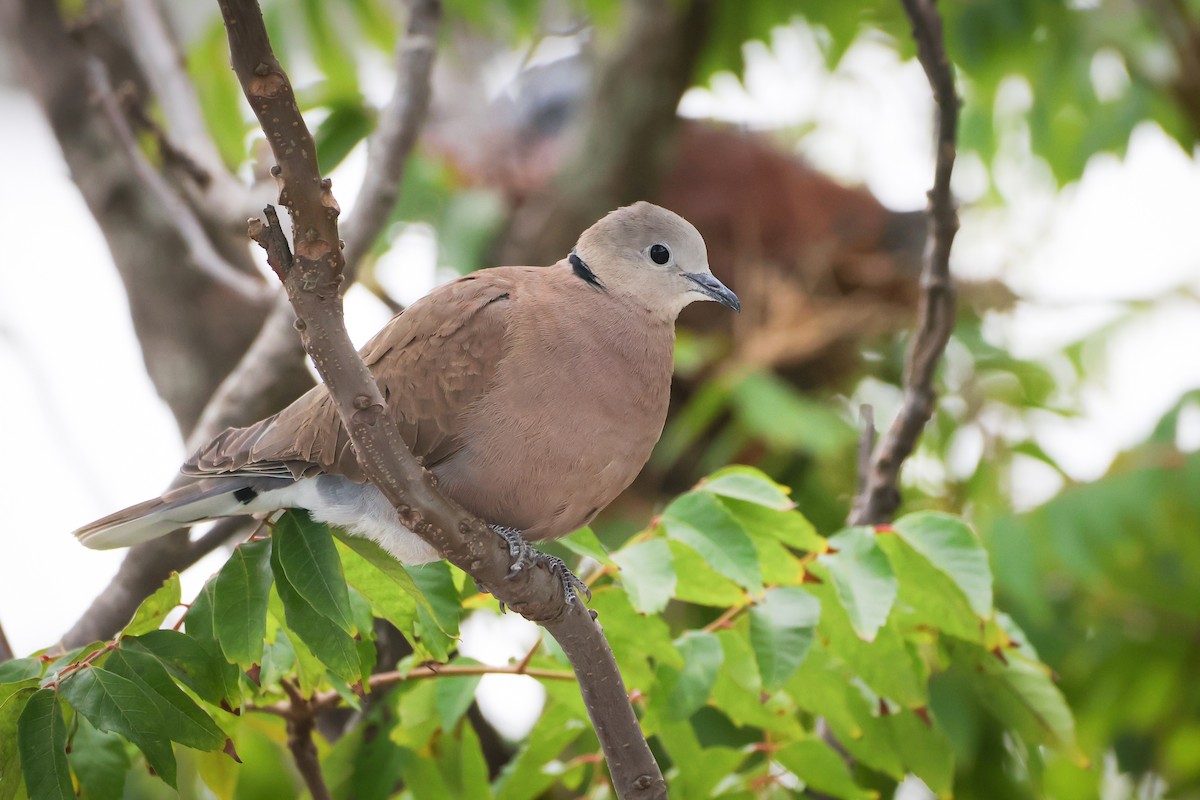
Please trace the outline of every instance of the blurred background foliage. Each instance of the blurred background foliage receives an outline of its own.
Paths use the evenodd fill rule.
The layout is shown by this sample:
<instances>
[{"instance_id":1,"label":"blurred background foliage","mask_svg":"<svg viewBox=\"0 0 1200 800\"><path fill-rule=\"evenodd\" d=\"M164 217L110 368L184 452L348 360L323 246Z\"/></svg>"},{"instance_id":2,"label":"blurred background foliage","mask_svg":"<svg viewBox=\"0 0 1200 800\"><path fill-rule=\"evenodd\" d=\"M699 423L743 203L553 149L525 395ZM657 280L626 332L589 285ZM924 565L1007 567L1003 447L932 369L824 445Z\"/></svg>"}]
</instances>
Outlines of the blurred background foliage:
<instances>
[{"instance_id":1,"label":"blurred background foliage","mask_svg":"<svg viewBox=\"0 0 1200 800\"><path fill-rule=\"evenodd\" d=\"M945 394L905 476L905 511L934 510L962 516L976 528L989 554L997 604L1029 641L1020 644L1047 664L1074 714L1078 751L1066 758L998 708L1006 698L978 685L978 675L997 664L934 672L927 685L936 730L902 721L893 736L944 735L954 767L850 749L855 783L814 785L835 797L870 789L889 797L910 770L940 793L963 797L1200 797L1200 499L1200 463L1181 431L1200 409L1200 394L1184 394L1142 443L1121 454L1099 478L1081 483L1045 449L1040 430L1077 415L1111 335L1169 297L1132 300L1108 323L1047 357L1019 358L997 343L994 324L1023 303L1001 278L962 282L960 319L941 374ZM820 123L770 129L689 118L653 128L652 197L694 220L709 242L714 271L741 295L747 312L731 323L694 309L680 330L674 410L654 459L636 486L596 522L593 557L661 539L629 540L667 501L726 463L752 464L786 487L806 518L825 536L843 527L854 486L858 404L869 401L883 423L898 406L904 344L912 317L924 224L919 212L890 210L863 189L843 187L795 155ZM548 202L570 207L580 186L604 209L637 198L641 185L596 186L578 175L579 145L600 116L646 113L619 106L597 107L612 54L639 33L627 23L643 5L669 20L668 35L689 36L680 58L681 90L744 77L749 52L776 44L781 27L799 31L816 42L831 75L855 47L887 48L906 61L914 55L899 3L831 0L681 0L672 4L587 0L446 0L433 111L404 181L400 202L360 281L393 309L382 267L407 236L435 240L438 265L468 271L532 249L519 221ZM1191 155L1200 132L1200 3L1190 0L978 0L942 4L946 42L963 98L960 151L984 170L983 188L971 200L984 212L1008 203L1002 174L1015 163L1068 187L1098 154L1123 155L1137 127L1153 123ZM349 163L370 132L403 19L388 0L265 2L268 29L315 128L323 171ZM218 15L189 3L166 3L178 25L213 138L231 170L261 176L255 133L229 65ZM669 713L657 720L660 747L741 746L745 729L769 729L762 719L734 720L712 708L694 715L690 734ZM544 744L540 764L591 733L563 724L580 713L574 687L552 685L533 740ZM728 662L753 633L737 628L674 645L703 664L714 637ZM248 718L246 745L281 759L280 731ZM334 745L328 762L349 751L360 766L374 762L368 731ZM599 591L601 621L634 613L623 593ZM1032 509L1013 477L1032 463L1043 486ZM706 625L685 603L672 603L666 615L675 631ZM434 713L432 681L399 700ZM763 784L719 796L789 796L787 786ZM821 687L823 648L815 647L801 671ZM778 755L781 764L827 763L802 748ZM393 720L368 718L381 741L398 741ZM637 636L670 648L670 636L655 623ZM238 797L279 796L265 776L263 789L238 785ZM555 240L554 221L533 216L542 240ZM562 759L563 774L591 769L585 761ZM622 91L636 95L643 75L631 73ZM806 711L836 720L836 711L817 704ZM594 151L597 162L629 157ZM509 770L530 769L519 757Z\"/></svg>"},{"instance_id":2,"label":"blurred background foliage","mask_svg":"<svg viewBox=\"0 0 1200 800\"><path fill-rule=\"evenodd\" d=\"M973 469L910 482L907 505L965 513L979 526L993 558L1000 607L1010 610L1054 670L1079 720L1080 742L1098 766L1090 773L1059 763L1046 774L1037 755L990 731L977 703L946 687L963 720L956 742L960 796L1088 796L1114 770L1143 792L1159 778L1181 796L1200 788L1200 596L1200 547L1195 532L1197 461L1177 450L1173 422L1196 398L1185 398L1147 443L1119 459L1107 476L1086 486L1071 486L1031 513L1014 514L1008 477L1013 460L1032 458L1059 469L1033 436L989 433L981 418L1073 414L1079 384L1088 380L1080 343L1049 364L1017 359L987 341L982 318L1010 300L993 287L982 312L964 307L947 369L948 391L918 459L944 464L955 441L972 435L984 440ZM1151 120L1191 152L1200 128L1196 65L1197 7L1181 2L985 0L944 4L945 36L964 99L960 148L993 169L1005 132L1024 127L1029 154L1045 163L1061 186L1078 179L1089 159L1102 152L1122 154L1136 125ZM866 380L873 396L891 397L901 374L902 349L895 336L867 330L829 333L830 345L797 359L748 368L738 352L757 332L695 330L681 334L680 375L685 393L636 497L601 523L598 530L618 541L659 498L729 461L754 463L796 490L795 500L822 531L840 528L853 484L856 387ZM587 62L541 96L520 77L480 107L480 95L437 97L425 143L407 175L391 235L420 220L438 232L439 262L465 269L485 265L505 217L554 172L506 142L563 136L587 89ZM268 21L279 55L295 71L307 60L313 72L301 96L306 109L324 114L316 129L322 167L331 171L368 134L373 116L358 79L390 54L401 26L385 0L341 3L268 3ZM831 72L854 44L867 39L913 57L906 19L897 2L748 0L712 3L690 80L701 87L722 73L743 74L747 42L770 43L777 26L811 27ZM561 3L447 1L442 58L480 87L497 81L483 71L504 56L528 58L548 36L582 42L576 60L595 62L621 33L622 4L614 0ZM199 82L213 132L232 167L246 162L249 125L227 60L223 30L215 17L189 47L189 69ZM899 246L889 241L867 243L893 273L868 285L869 302L910 305L913 261L912 235ZM782 254L785 262L833 261L811 251L865 247L835 227L802 243L804 254ZM766 131L747 140L755 146L786 146L805 131ZM486 119L488 142L452 140L481 130L455 120L471 103L473 120ZM847 339L868 357L845 360L837 345ZM1016 106L999 102L1005 87L1023 96ZM902 329L908 318L893 309L890 329ZM732 282L742 295L750 281L738 274ZM837 287L851 305L858 287ZM994 790L1002 774L1012 792ZM714 195L738 190L713 184ZM1003 203L993 190L983 203Z\"/></svg>"},{"instance_id":3,"label":"blurred background foliage","mask_svg":"<svg viewBox=\"0 0 1200 800\"><path fill-rule=\"evenodd\" d=\"M905 506L963 513L978 527L991 553L999 606L1013 615L1057 677L1078 719L1081 746L1095 764L1089 771L1061 759L1047 766L1036 751L999 732L978 699L951 679L934 683L943 707L953 707L958 797L1056 796L1154 796L1169 788L1173 797L1200 793L1200 550L1195 528L1199 461L1176 447L1175 421L1197 402L1185 396L1145 444L1120 457L1100 480L1077 487L1033 435L1029 419L1073 415L1104 337L1101 331L1045 362L1007 354L984 334L987 316L1007 312L1016 299L997 282L963 286L964 307L944 373L946 393L909 474ZM808 166L787 155L790 184L810 193L810 206L853 205L865 211L794 239L770 237L770 209L755 210L763 234L731 276L749 311L730 331L701 318L680 334L677 406L648 471L631 496L596 526L605 542L618 543L665 497L727 462L753 463L793 489L799 506L822 532L841 527L853 485L857 400L870 399L882 420L896 406L921 220L886 210L867 197L839 200L839 188L807 175ZM1011 137L1063 187L1080 178L1089 160L1100 153L1123 154L1135 128L1149 120L1192 153L1200 127L1200 5L1182 0L980 0L942 4L947 48L959 74L963 105L960 147L992 172ZM464 270L490 263L506 220L548 183L587 94L587 78L622 31L623 4L616 0L476 2L447 0L443 54L445 84L475 83L473 94L437 96L428 134L407 175L392 235L418 220L433 226L443 262ZM332 169L369 132L372 117L357 76L390 52L399 27L384 0L357 0L339 5L307 0L268 5L274 42L289 66L311 58L315 79L301 96L309 109L325 113L317 131L322 167ZM833 73L850 48L865 41L914 56L906 19L898 3L767 0L696 3L707 17L689 85L744 73L748 42L770 43L780 25L808 28ZM245 161L248 126L226 59L218 20L189 49L192 74L202 78L207 111L231 166ZM1035 510L1013 513L1012 463L1031 458L1059 475L1063 490ZM771 159L786 153L812 130L731 131L713 146L763 148L747 156L708 149L703 159ZM770 203L771 186L755 186L753 169L708 185L693 203L723 206L714 215L738 216L719 201ZM528 62L547 39L567 40L579 53L498 84L499 65ZM968 440L976 454L973 465L949 468L950 450ZM764 281L780 308L755 316L755 288ZM704 231L715 255L734 249L676 202ZM801 299L786 305L779 275L799 283ZM993 179L979 205L1005 203ZM691 159L691 151L676 144L674 158ZM488 102L478 86L495 87Z\"/></svg>"}]
</instances>

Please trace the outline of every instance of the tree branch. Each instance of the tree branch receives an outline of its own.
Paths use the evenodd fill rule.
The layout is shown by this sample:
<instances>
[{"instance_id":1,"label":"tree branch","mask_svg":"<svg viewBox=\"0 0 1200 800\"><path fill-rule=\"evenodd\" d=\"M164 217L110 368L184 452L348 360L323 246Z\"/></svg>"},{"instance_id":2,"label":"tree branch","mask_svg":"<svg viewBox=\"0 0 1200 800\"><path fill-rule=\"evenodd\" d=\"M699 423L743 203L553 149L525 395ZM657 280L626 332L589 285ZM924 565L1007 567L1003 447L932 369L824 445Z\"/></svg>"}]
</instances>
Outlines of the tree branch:
<instances>
[{"instance_id":1,"label":"tree branch","mask_svg":"<svg viewBox=\"0 0 1200 800\"><path fill-rule=\"evenodd\" d=\"M0 0L0 32L8 41L11 61L50 123L72 177L104 235L129 300L129 309L150 377L184 433L190 432L208 397L253 341L270 299L251 302L208 278L201 270L178 264L191 256L174 218L135 175L135 168L106 115L99 112L89 91L88 54L66 27L57 3L34 0ZM220 249L237 267L253 268L243 238L233 247ZM78 335L86 335L87 320L81 320Z\"/></svg>"},{"instance_id":2,"label":"tree branch","mask_svg":"<svg viewBox=\"0 0 1200 800\"><path fill-rule=\"evenodd\" d=\"M219 0L224 15L235 72L275 154L281 202L291 213L295 234L294 265L280 276L299 317L297 328L337 407L364 472L396 508L400 521L514 610L545 626L567 655L579 679L584 699L607 757L619 798L666 797L665 783L642 735L612 655L599 627L580 602L566 603L561 582L546 570L525 570L509 581L510 561L507 548L483 523L440 494L429 475L409 452L386 408L381 392L346 334L339 290L345 276L337 224L338 208L328 180L321 179L311 136L297 107L289 80L273 54L256 0Z\"/></svg>"},{"instance_id":3,"label":"tree branch","mask_svg":"<svg viewBox=\"0 0 1200 800\"><path fill-rule=\"evenodd\" d=\"M110 83L104 67L99 60L93 58L88 61L88 75L94 98L111 126L133 169L136 178L174 221L191 258L182 263L194 265L208 278L253 303L260 303L268 293L267 286L255 275L237 270L225 260L213 245L199 220L188 205L171 188L160 173L151 165L142 152L126 119L120 102Z\"/></svg>"},{"instance_id":4,"label":"tree branch","mask_svg":"<svg viewBox=\"0 0 1200 800\"><path fill-rule=\"evenodd\" d=\"M291 683L286 680L281 680L281 685L289 697L290 705L297 712L287 716L288 746L292 753L298 769L314 800L333 800L323 777L315 744L312 736L315 725L315 716L310 709L310 704Z\"/></svg>"},{"instance_id":5,"label":"tree branch","mask_svg":"<svg viewBox=\"0 0 1200 800\"><path fill-rule=\"evenodd\" d=\"M955 292L949 270L949 254L959 223L950 183L956 152L957 125L960 102L955 89L953 71L944 47L941 19L933 0L901 0L911 21L919 57L932 89L937 109L936 161L934 183L929 193L929 221L922 273L917 329L907 354L902 408L875 450L866 476L859 476L863 486L856 496L850 518L851 524L880 524L891 519L900 503L899 474L903 462L913 451L921 432L933 414L937 397L932 380L955 324Z\"/></svg>"},{"instance_id":6,"label":"tree branch","mask_svg":"<svg viewBox=\"0 0 1200 800\"><path fill-rule=\"evenodd\" d=\"M227 169L209 131L194 84L186 70L186 61L173 32L163 14L159 0L125 0L119 6L128 35L128 44L158 102L173 144L202 167L208 178L204 193L216 208L237 218L249 213L251 194Z\"/></svg>"},{"instance_id":7,"label":"tree branch","mask_svg":"<svg viewBox=\"0 0 1200 800\"><path fill-rule=\"evenodd\" d=\"M502 666L476 664L421 666L406 672L392 671L372 674L367 682L371 693L385 690L407 681L446 677L494 675L522 675L544 680L575 681L575 673L558 670L531 668L528 664L518 663ZM298 711L291 702L262 706L247 706L248 711L265 713L288 718L298 713L316 716L338 707L345 699L334 690L316 695ZM356 691L360 696L365 693L360 689Z\"/></svg>"},{"instance_id":8,"label":"tree branch","mask_svg":"<svg viewBox=\"0 0 1200 800\"><path fill-rule=\"evenodd\" d=\"M279 410L313 384L295 331L296 315L284 292L280 292L252 343L228 375L219 383L191 430L186 449L193 450L226 428L249 424ZM108 638L126 622L143 599L159 587L170 572L183 570L225 542L247 522L230 520L231 528L222 523L189 545L183 532L133 547L113 580L65 635L62 642L68 647ZM429 65L419 69L411 65L425 56L422 42L433 43L433 26L440 15L430 8L431 0L419 0L410 27L418 41L412 46L400 45L401 64L409 66L380 125L388 127L388 133L380 135L371 159L377 168L389 170L398 186L403 167L403 160L416 137L427 102L417 98L428 97ZM382 188L367 191L371 183L369 172L360 204L387 219L397 195ZM359 248L359 257L366 253L379 230L370 233L368 224L359 228L365 243ZM178 476L169 486L179 486L184 479Z\"/></svg>"},{"instance_id":9,"label":"tree branch","mask_svg":"<svg viewBox=\"0 0 1200 800\"><path fill-rule=\"evenodd\" d=\"M416 141L430 103L432 70L437 48L437 34L442 14L441 0L411 0L407 35L398 43L396 53L397 77L392 97L380 115L376 129L368 141L368 158L365 178L356 200L353 213L343 230L344 256L348 273L353 276L385 226L396 204L408 157Z\"/></svg>"}]
</instances>

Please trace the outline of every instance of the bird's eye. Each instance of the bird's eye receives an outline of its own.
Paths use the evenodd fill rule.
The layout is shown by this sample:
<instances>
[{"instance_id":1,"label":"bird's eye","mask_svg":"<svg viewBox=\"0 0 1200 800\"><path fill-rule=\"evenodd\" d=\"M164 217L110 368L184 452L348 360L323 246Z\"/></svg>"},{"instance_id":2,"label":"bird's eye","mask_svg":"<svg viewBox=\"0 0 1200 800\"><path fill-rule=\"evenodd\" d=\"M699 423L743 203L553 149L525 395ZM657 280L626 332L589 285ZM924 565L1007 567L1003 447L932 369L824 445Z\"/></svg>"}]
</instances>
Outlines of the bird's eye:
<instances>
[{"instance_id":1,"label":"bird's eye","mask_svg":"<svg viewBox=\"0 0 1200 800\"><path fill-rule=\"evenodd\" d=\"M654 244L649 251L650 258L657 264L662 265L666 264L670 260L671 254L669 248L661 244Z\"/></svg>"}]
</instances>

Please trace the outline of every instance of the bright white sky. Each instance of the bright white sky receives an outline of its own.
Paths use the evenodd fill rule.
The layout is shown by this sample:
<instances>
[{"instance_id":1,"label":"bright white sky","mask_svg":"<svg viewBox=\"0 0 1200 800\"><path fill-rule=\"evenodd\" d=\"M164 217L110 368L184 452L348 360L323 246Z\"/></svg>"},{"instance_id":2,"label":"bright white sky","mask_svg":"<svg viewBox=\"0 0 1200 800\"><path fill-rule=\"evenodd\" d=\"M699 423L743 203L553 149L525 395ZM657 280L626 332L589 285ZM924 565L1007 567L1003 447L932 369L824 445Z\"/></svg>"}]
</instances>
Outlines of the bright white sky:
<instances>
[{"instance_id":1,"label":"bright white sky","mask_svg":"<svg viewBox=\"0 0 1200 800\"><path fill-rule=\"evenodd\" d=\"M30 99L9 87L0 90L5 146L0 147L0 172L8 185L0 204L13 236L0 270L0 372L4 377L0 422L6 457L0 460L0 493L6 525L0 536L0 621L19 655L50 644L69 627L114 573L123 553L86 551L68 533L80 524L159 493L185 456L172 420L145 374L120 285L101 236L72 183L48 128ZM1023 356L1042 356L1112 317L1114 301L1154 297L1169 289L1200 282L1200 165L1152 125L1137 130L1126 159L1095 158L1081 182L1056 196L1041 171L1015 157L1002 182L1005 209L965 209L953 267L961 277L1001 277L1030 302L990 325L996 340ZM683 113L739 120L753 127L818 123L801 150L816 164L849 182L864 183L888 204L902 210L922 207L932 168L927 86L917 64L900 64L880 46L856 47L835 76L826 76L811 38L791 30L778 33L773 49L752 45L745 89L730 79L684 97ZM1200 386L1200 359L1187 357L1200 337L1200 305L1180 296L1119 332L1084 395L1083 416L1071 422L1048 423L1037 432L1047 448L1080 480L1101 475L1116 452L1144 438L1160 414L1186 390ZM432 286L435 251L428 237L412 236L391 257L383 278L408 299ZM536 635L509 616L501 632L479 620L470 624L463 649L478 659L500 663L525 651ZM363 341L388 317L383 308L360 292L348 300L348 317L355 340ZM514 678L479 695L486 704L506 697L536 716L538 688L528 679ZM1013 477L1025 505L1043 498L1058 488L1053 478L1033 469ZM352 158L334 179L344 209L361 177L361 159ZM968 200L980 194L979 170L965 161L958 191ZM194 590L221 563L220 555L185 574L185 592ZM514 735L524 726L508 711Z\"/></svg>"}]
</instances>

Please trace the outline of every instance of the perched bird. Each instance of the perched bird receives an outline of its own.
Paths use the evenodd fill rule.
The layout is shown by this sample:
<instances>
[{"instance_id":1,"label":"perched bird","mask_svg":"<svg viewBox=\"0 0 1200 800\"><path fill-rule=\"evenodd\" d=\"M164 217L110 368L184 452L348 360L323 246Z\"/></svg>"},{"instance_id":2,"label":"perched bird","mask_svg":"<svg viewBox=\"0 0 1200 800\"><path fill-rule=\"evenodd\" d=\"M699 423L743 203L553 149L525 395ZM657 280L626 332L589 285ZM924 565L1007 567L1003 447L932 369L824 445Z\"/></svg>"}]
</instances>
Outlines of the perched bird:
<instances>
[{"instance_id":1,"label":"perched bird","mask_svg":"<svg viewBox=\"0 0 1200 800\"><path fill-rule=\"evenodd\" d=\"M360 352L378 383L406 443L435 477L442 491L504 536L518 565L536 555L523 542L562 536L586 524L636 478L661 434L667 413L672 370L675 318L692 301L708 299L740 311L740 302L710 271L705 243L697 230L677 214L641 201L612 212L584 232L570 254L552 267L503 267L481 270L438 288L393 318ZM81 527L75 534L88 548L104 549L131 545L212 518L293 508L307 509L314 518L375 541L404 563L419 564L440 558L433 547L399 523L395 509L364 475L327 389L319 384L280 412L249 427L225 430L189 458L181 470L199 480Z\"/></svg>"}]
</instances>

